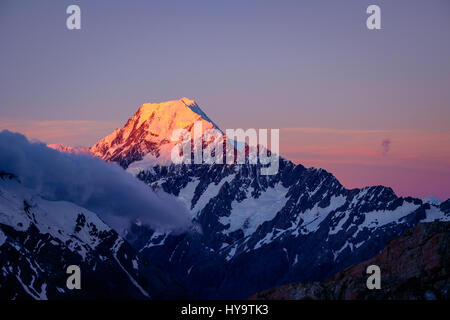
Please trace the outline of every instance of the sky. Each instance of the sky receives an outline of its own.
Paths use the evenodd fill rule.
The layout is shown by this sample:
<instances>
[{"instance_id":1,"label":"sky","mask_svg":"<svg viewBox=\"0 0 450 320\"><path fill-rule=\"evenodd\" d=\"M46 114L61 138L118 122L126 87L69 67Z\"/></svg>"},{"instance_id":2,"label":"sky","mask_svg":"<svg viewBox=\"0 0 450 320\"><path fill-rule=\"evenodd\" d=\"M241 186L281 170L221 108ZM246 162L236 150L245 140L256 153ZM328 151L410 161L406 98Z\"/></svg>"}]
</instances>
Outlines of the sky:
<instances>
[{"instance_id":1,"label":"sky","mask_svg":"<svg viewBox=\"0 0 450 320\"><path fill-rule=\"evenodd\" d=\"M294 162L325 169L333 173L348 188L382 184L391 186L397 194L421 197L434 195L444 200L450 197L450 36L450 2L446 0L367 0L219 1L127 1L73 0L45 1L1 0L0 5L0 128L22 132L31 138L50 143L63 143L73 146L89 146L125 123L143 103L177 99L185 96L195 100L207 115L222 128L280 128L281 154ZM366 29L366 8L372 4L380 5L382 30ZM66 7L75 3L81 7L81 30L67 30Z\"/></svg>"}]
</instances>

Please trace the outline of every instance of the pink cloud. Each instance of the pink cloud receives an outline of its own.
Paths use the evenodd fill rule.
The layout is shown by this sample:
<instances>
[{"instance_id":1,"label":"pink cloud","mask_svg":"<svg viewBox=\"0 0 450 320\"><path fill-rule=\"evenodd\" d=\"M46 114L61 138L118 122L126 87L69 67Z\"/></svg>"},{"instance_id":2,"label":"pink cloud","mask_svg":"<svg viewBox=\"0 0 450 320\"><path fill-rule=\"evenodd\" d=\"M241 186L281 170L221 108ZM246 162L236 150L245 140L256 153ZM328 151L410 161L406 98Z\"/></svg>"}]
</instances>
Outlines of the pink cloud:
<instances>
[{"instance_id":1,"label":"pink cloud","mask_svg":"<svg viewBox=\"0 0 450 320\"><path fill-rule=\"evenodd\" d=\"M50 121L46 120L42 121L14 119L0 119L0 130L7 130L15 132L19 132L25 135L29 138L52 144L64 144L72 146L90 146L111 132L121 124L113 122L82 120L62 120Z\"/></svg>"}]
</instances>

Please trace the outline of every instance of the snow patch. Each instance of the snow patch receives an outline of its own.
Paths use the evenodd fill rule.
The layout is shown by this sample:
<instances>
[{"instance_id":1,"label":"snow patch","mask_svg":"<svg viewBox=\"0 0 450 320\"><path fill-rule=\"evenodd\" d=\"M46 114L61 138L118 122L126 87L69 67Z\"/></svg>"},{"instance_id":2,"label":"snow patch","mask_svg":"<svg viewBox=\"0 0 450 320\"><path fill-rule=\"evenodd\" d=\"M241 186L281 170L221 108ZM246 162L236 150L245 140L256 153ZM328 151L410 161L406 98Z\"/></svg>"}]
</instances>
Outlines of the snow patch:
<instances>
[{"instance_id":1,"label":"snow patch","mask_svg":"<svg viewBox=\"0 0 450 320\"><path fill-rule=\"evenodd\" d=\"M421 221L422 222L444 221L450 221L450 215L446 215L441 211L440 211L439 207L432 205L431 204L430 209L426 210L426 218Z\"/></svg>"},{"instance_id":2,"label":"snow patch","mask_svg":"<svg viewBox=\"0 0 450 320\"><path fill-rule=\"evenodd\" d=\"M191 209L191 202L194 196L195 192L195 190L200 182L199 178L195 178L187 184L184 188L180 190L178 198L184 203L191 214L192 218L196 217L195 216L195 211Z\"/></svg>"},{"instance_id":3,"label":"snow patch","mask_svg":"<svg viewBox=\"0 0 450 320\"><path fill-rule=\"evenodd\" d=\"M220 189L224 184L226 182L231 182L235 177L234 173L222 179L218 184L210 183L207 188L202 194L191 211L194 212L198 212L200 211L207 205L211 198L216 197Z\"/></svg>"},{"instance_id":4,"label":"snow patch","mask_svg":"<svg viewBox=\"0 0 450 320\"><path fill-rule=\"evenodd\" d=\"M7 238L5 234L0 230L0 247L5 243Z\"/></svg>"},{"instance_id":5,"label":"snow patch","mask_svg":"<svg viewBox=\"0 0 450 320\"><path fill-rule=\"evenodd\" d=\"M233 201L230 216L219 217L219 222L224 225L229 225L229 228L224 231L224 233L228 234L240 229L244 231L244 235L247 236L255 232L258 227L264 222L272 220L276 215L284 206L287 200L286 195L289 189L284 187L280 183L273 188L268 188L266 191L261 193L260 197L256 199L250 196L240 202ZM250 188L247 193L250 194Z\"/></svg>"},{"instance_id":6,"label":"snow patch","mask_svg":"<svg viewBox=\"0 0 450 320\"><path fill-rule=\"evenodd\" d=\"M301 226L302 230L302 233L307 233L316 231L319 227L320 223L328 216L328 214L344 205L346 201L346 197L341 195L342 196L333 196L331 197L329 206L325 208L321 208L317 203L312 209L309 209L302 213L300 213L300 216L303 221Z\"/></svg>"},{"instance_id":7,"label":"snow patch","mask_svg":"<svg viewBox=\"0 0 450 320\"><path fill-rule=\"evenodd\" d=\"M435 205L440 205L443 201L434 196L429 196L424 198L421 200L425 203L427 203Z\"/></svg>"},{"instance_id":8,"label":"snow patch","mask_svg":"<svg viewBox=\"0 0 450 320\"><path fill-rule=\"evenodd\" d=\"M382 210L369 212L364 214L365 219L363 223L359 227L361 230L363 227L367 227L370 229L375 228L386 225L393 222L399 222L403 218L415 211L419 206L409 202L405 201L402 206L399 207L392 211L388 211Z\"/></svg>"}]
</instances>

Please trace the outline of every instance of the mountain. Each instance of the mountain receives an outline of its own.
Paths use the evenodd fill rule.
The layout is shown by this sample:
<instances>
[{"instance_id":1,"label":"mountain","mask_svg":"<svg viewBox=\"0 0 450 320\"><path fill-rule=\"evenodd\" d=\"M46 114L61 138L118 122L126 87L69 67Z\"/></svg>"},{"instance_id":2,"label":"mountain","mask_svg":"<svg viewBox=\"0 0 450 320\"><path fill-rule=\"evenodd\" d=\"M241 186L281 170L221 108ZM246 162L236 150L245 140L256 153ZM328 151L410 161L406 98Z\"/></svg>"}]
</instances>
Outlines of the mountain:
<instances>
[{"instance_id":1,"label":"mountain","mask_svg":"<svg viewBox=\"0 0 450 320\"><path fill-rule=\"evenodd\" d=\"M161 196L165 193L175 196L184 203L193 225L188 232L154 230L139 220L120 230L113 230L93 212L69 202L50 201L43 198L38 188L29 191L13 173L0 173L0 297L11 299L121 298L158 299L164 298L245 299L265 290L289 283L323 281L348 267L370 259L381 252L390 239L401 236L406 230L421 223L450 221L450 201L436 202L407 197L398 197L390 187L376 186L348 190L330 173L322 169L310 168L279 158L278 173L271 175L261 175L262 164L237 164L236 159L228 164L174 164L171 160L171 150L179 142L171 137L174 130L185 129L194 137L197 123L201 123L201 132L212 129L224 134L191 99L183 98L175 101L143 104L122 128L116 130L89 149L92 154L105 160L116 163L146 184ZM68 292L65 286L67 265L79 265L84 275L83 290ZM232 143L231 150L223 149L226 157L249 151L249 146ZM201 141L203 147L222 140ZM63 152L76 152L62 146L54 147ZM222 135L224 147L231 139ZM199 145L194 141L193 153Z\"/></svg>"},{"instance_id":2,"label":"mountain","mask_svg":"<svg viewBox=\"0 0 450 320\"><path fill-rule=\"evenodd\" d=\"M101 220L95 213L69 202L44 200L35 191L25 188L14 174L0 172L0 299L89 299L150 299L173 298L180 294L181 287L172 281L168 275L153 266L121 237ZM68 276L66 272L68 265L78 265L81 270L81 290L70 290L65 286Z\"/></svg>"},{"instance_id":3,"label":"mountain","mask_svg":"<svg viewBox=\"0 0 450 320\"><path fill-rule=\"evenodd\" d=\"M72 153L81 154L86 154L90 153L90 152L89 148L81 147L73 147L67 146L63 144L48 144L47 147L56 150L60 152Z\"/></svg>"},{"instance_id":4,"label":"mountain","mask_svg":"<svg viewBox=\"0 0 450 320\"><path fill-rule=\"evenodd\" d=\"M291 284L269 290L255 295L252 299L264 300L268 299L283 300L307 299L336 300L340 299L351 300L384 299L413 300L425 299L430 300L441 299L450 300L450 222L436 222L434 223L421 223L405 232L401 237L390 240L380 254L366 261L348 268L324 282L300 283ZM369 290L366 286L367 275L366 270L369 265L376 265L380 267L381 273L381 288L377 290Z\"/></svg>"},{"instance_id":5,"label":"mountain","mask_svg":"<svg viewBox=\"0 0 450 320\"><path fill-rule=\"evenodd\" d=\"M111 134L100 141L90 149L91 153L107 161L117 162L123 167L138 173L142 170L157 164L166 165L171 163L171 151L177 142L172 140L172 132L176 129L186 129L194 137L194 123L198 121L202 123L202 133L209 129L218 128L205 114L194 101L187 98L182 98L177 100L159 103L147 103L142 105L132 118L129 119L123 128L117 129Z\"/></svg>"},{"instance_id":6,"label":"mountain","mask_svg":"<svg viewBox=\"0 0 450 320\"><path fill-rule=\"evenodd\" d=\"M391 238L400 236L405 230L422 222L450 220L450 200L437 204L409 197L398 197L390 187L376 186L350 190L343 187L333 175L322 169L304 168L280 157L278 174L266 176L260 174L260 164L228 164L176 165L167 160L172 145L169 139L173 130L184 127L191 132L194 121L202 121L203 128L218 128L203 112L193 112L200 110L195 102L184 98L177 101L155 104L144 104L122 129L117 130L90 149L92 153L108 161L115 161L157 191L172 194L182 200L190 211L196 229L192 232L181 234L163 233L140 224L134 224L126 237L133 247L159 267L166 269L173 278L191 290L193 295L200 298L247 298L257 292L290 282L322 281L351 265L367 260L380 252Z\"/></svg>"},{"instance_id":7,"label":"mountain","mask_svg":"<svg viewBox=\"0 0 450 320\"><path fill-rule=\"evenodd\" d=\"M436 205L440 205L443 201L442 201L436 197L434 196L428 196L430 197L426 197L422 199L424 203L428 203Z\"/></svg>"}]
</instances>

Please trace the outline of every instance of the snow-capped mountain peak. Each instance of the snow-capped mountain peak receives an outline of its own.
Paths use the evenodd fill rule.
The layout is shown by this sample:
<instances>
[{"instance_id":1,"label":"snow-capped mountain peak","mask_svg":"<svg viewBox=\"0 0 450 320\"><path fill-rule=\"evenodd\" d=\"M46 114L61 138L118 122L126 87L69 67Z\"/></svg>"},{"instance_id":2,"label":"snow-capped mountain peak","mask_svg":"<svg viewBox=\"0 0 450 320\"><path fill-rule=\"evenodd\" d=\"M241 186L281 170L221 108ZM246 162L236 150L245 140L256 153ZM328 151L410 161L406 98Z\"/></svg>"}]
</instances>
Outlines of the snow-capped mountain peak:
<instances>
[{"instance_id":1,"label":"snow-capped mountain peak","mask_svg":"<svg viewBox=\"0 0 450 320\"><path fill-rule=\"evenodd\" d=\"M186 129L193 137L194 122L201 122L202 126L202 133L210 129L219 129L199 107L195 101L184 97L178 100L174 100L158 103L146 103L141 106L133 116L127 122L123 128L117 129L111 134L100 141L90 149L92 154L105 160L117 162L122 166L126 168L132 163L138 166L143 165L135 162L145 161L145 166L153 164L165 164L170 162L171 151L177 142L171 139L173 132L178 129Z\"/></svg>"},{"instance_id":2,"label":"snow-capped mountain peak","mask_svg":"<svg viewBox=\"0 0 450 320\"><path fill-rule=\"evenodd\" d=\"M438 198L434 196L429 196L424 198L421 200L425 203L427 203L435 205L440 205L443 201Z\"/></svg>"},{"instance_id":3,"label":"snow-capped mountain peak","mask_svg":"<svg viewBox=\"0 0 450 320\"><path fill-rule=\"evenodd\" d=\"M197 104L195 101L185 97L184 97L179 100L181 101L189 108L195 113L199 115L206 121L211 122L214 126L214 127L220 131L221 131L219 127L209 118Z\"/></svg>"},{"instance_id":4,"label":"snow-capped mountain peak","mask_svg":"<svg viewBox=\"0 0 450 320\"><path fill-rule=\"evenodd\" d=\"M59 152L74 153L78 154L89 153L89 148L81 147L72 147L62 144L48 144L47 147L59 151Z\"/></svg>"}]
</instances>

